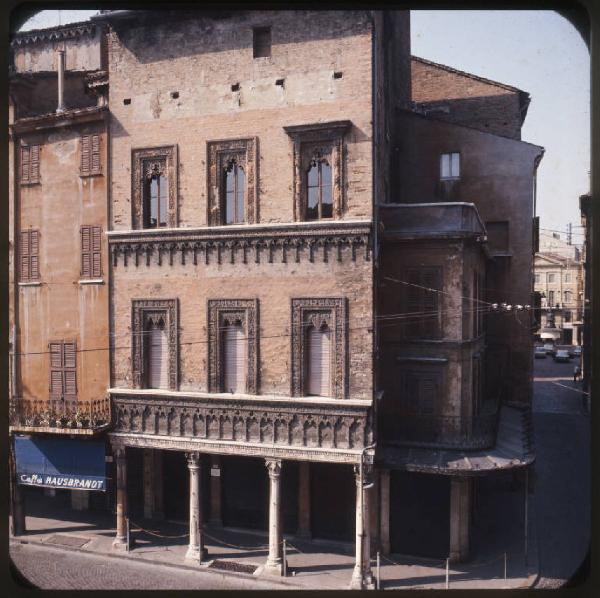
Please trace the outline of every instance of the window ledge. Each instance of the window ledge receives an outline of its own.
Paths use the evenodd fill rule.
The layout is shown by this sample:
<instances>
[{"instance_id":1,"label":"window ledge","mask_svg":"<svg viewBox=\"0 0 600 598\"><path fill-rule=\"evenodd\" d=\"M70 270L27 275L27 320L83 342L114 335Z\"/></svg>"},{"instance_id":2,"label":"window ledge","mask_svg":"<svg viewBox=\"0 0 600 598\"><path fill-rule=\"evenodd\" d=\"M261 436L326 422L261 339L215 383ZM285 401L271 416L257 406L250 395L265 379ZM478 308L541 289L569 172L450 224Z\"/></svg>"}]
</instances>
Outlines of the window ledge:
<instances>
[{"instance_id":1,"label":"window ledge","mask_svg":"<svg viewBox=\"0 0 600 598\"><path fill-rule=\"evenodd\" d=\"M40 286L42 285L42 281L31 281L29 282L20 282L17 284L21 287Z\"/></svg>"},{"instance_id":2,"label":"window ledge","mask_svg":"<svg viewBox=\"0 0 600 598\"><path fill-rule=\"evenodd\" d=\"M104 284L104 279L100 278L96 279L81 279L77 282L81 285L98 284Z\"/></svg>"},{"instance_id":3,"label":"window ledge","mask_svg":"<svg viewBox=\"0 0 600 598\"><path fill-rule=\"evenodd\" d=\"M103 176L103 172L101 171L97 171L95 172L83 173L79 173L79 177L82 178L88 178L98 176Z\"/></svg>"}]
</instances>

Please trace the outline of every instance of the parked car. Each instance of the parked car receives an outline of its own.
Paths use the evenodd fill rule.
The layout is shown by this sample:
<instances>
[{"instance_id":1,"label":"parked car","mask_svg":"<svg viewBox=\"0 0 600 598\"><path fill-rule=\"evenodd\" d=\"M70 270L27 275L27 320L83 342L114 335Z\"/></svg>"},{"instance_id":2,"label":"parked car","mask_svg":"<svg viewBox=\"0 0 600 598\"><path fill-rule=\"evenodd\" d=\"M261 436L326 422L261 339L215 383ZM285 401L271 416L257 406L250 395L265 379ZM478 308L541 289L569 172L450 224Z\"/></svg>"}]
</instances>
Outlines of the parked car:
<instances>
[{"instance_id":1,"label":"parked car","mask_svg":"<svg viewBox=\"0 0 600 598\"><path fill-rule=\"evenodd\" d=\"M569 362L570 358L569 354L567 350L566 350L561 349L556 351L556 353L554 357L555 362Z\"/></svg>"},{"instance_id":2,"label":"parked car","mask_svg":"<svg viewBox=\"0 0 600 598\"><path fill-rule=\"evenodd\" d=\"M546 343L543 347L548 355L554 356L556 353L556 348L553 344L549 343Z\"/></svg>"},{"instance_id":3,"label":"parked car","mask_svg":"<svg viewBox=\"0 0 600 598\"><path fill-rule=\"evenodd\" d=\"M573 357L580 357L582 353L582 347L580 346L571 346L568 351L570 356Z\"/></svg>"},{"instance_id":4,"label":"parked car","mask_svg":"<svg viewBox=\"0 0 600 598\"><path fill-rule=\"evenodd\" d=\"M545 359L546 357L546 351L545 347L541 346L536 346L534 352L534 357L537 359Z\"/></svg>"}]
</instances>

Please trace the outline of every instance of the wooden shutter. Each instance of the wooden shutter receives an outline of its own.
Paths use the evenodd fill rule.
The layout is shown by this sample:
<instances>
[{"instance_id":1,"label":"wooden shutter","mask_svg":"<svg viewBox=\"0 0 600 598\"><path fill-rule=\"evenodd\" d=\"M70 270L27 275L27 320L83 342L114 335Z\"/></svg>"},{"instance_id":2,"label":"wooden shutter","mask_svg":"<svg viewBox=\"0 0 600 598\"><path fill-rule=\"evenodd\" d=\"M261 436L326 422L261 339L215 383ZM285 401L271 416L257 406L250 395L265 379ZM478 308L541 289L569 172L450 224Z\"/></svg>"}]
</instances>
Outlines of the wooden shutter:
<instances>
[{"instance_id":1,"label":"wooden shutter","mask_svg":"<svg viewBox=\"0 0 600 598\"><path fill-rule=\"evenodd\" d=\"M28 183L30 179L30 147L21 147L21 183Z\"/></svg>"},{"instance_id":2,"label":"wooden shutter","mask_svg":"<svg viewBox=\"0 0 600 598\"><path fill-rule=\"evenodd\" d=\"M330 383L331 333L328 328L317 329L310 327L308 334L308 353L307 390L309 395L326 396L331 396Z\"/></svg>"},{"instance_id":3,"label":"wooden shutter","mask_svg":"<svg viewBox=\"0 0 600 598\"><path fill-rule=\"evenodd\" d=\"M81 154L80 168L81 174L86 175L90 173L91 160L90 159L91 150L90 145L90 135L83 135L81 138L81 142L80 146Z\"/></svg>"},{"instance_id":4,"label":"wooden shutter","mask_svg":"<svg viewBox=\"0 0 600 598\"><path fill-rule=\"evenodd\" d=\"M423 414L433 414L434 410L435 400L437 393L437 384L435 379L427 377L424 377L419 380L419 411Z\"/></svg>"},{"instance_id":5,"label":"wooden shutter","mask_svg":"<svg viewBox=\"0 0 600 598\"><path fill-rule=\"evenodd\" d=\"M76 346L74 342L65 342L63 346L64 384L64 396L71 398L75 398L77 393L76 378Z\"/></svg>"},{"instance_id":6,"label":"wooden shutter","mask_svg":"<svg viewBox=\"0 0 600 598\"><path fill-rule=\"evenodd\" d=\"M39 182L39 163L40 145L31 145L30 148L30 171L29 182Z\"/></svg>"},{"instance_id":7,"label":"wooden shutter","mask_svg":"<svg viewBox=\"0 0 600 598\"><path fill-rule=\"evenodd\" d=\"M97 133L91 136L91 172L96 173L100 172L100 137Z\"/></svg>"},{"instance_id":8,"label":"wooden shutter","mask_svg":"<svg viewBox=\"0 0 600 598\"><path fill-rule=\"evenodd\" d=\"M35 280L39 279L39 231L35 230L30 230L29 233L30 249L29 247L30 263L30 279Z\"/></svg>"},{"instance_id":9,"label":"wooden shutter","mask_svg":"<svg viewBox=\"0 0 600 598\"><path fill-rule=\"evenodd\" d=\"M85 278L90 278L92 269L91 262L91 226L81 226L81 275Z\"/></svg>"},{"instance_id":10,"label":"wooden shutter","mask_svg":"<svg viewBox=\"0 0 600 598\"><path fill-rule=\"evenodd\" d=\"M53 342L49 344L50 354L50 393L51 397L61 397L63 393L63 348L62 343Z\"/></svg>"},{"instance_id":11,"label":"wooden shutter","mask_svg":"<svg viewBox=\"0 0 600 598\"><path fill-rule=\"evenodd\" d=\"M148 358L149 368L149 373L148 378L150 388L159 388L168 389L168 347L166 330L160 327L152 327L149 331L149 354Z\"/></svg>"},{"instance_id":12,"label":"wooden shutter","mask_svg":"<svg viewBox=\"0 0 600 598\"><path fill-rule=\"evenodd\" d=\"M20 281L30 281L30 251L29 242L30 238L29 231L21 231L20 256Z\"/></svg>"},{"instance_id":13,"label":"wooden shutter","mask_svg":"<svg viewBox=\"0 0 600 598\"><path fill-rule=\"evenodd\" d=\"M102 274L101 269L101 227L97 226L93 226L91 232L92 232L91 239L91 250L92 254L91 267L91 276L95 278L100 278Z\"/></svg>"},{"instance_id":14,"label":"wooden shutter","mask_svg":"<svg viewBox=\"0 0 600 598\"><path fill-rule=\"evenodd\" d=\"M223 391L227 392L242 393L246 392L246 341L243 328L240 324L227 326L224 332L224 355L223 364L224 368L223 379Z\"/></svg>"}]
</instances>

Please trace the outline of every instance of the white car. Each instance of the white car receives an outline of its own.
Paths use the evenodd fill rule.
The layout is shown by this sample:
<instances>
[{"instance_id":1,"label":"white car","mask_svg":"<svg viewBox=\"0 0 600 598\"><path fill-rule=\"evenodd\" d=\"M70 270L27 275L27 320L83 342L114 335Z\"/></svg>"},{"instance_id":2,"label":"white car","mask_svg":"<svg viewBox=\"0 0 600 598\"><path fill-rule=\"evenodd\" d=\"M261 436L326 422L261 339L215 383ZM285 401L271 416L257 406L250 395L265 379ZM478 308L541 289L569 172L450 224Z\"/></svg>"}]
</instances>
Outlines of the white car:
<instances>
[{"instance_id":1,"label":"white car","mask_svg":"<svg viewBox=\"0 0 600 598\"><path fill-rule=\"evenodd\" d=\"M570 358L569 354L567 350L558 350L555 355L554 358L555 362L569 362Z\"/></svg>"},{"instance_id":2,"label":"white car","mask_svg":"<svg viewBox=\"0 0 600 598\"><path fill-rule=\"evenodd\" d=\"M534 357L537 359L545 359L547 354L546 351L545 347L541 346L536 346L534 352Z\"/></svg>"}]
</instances>

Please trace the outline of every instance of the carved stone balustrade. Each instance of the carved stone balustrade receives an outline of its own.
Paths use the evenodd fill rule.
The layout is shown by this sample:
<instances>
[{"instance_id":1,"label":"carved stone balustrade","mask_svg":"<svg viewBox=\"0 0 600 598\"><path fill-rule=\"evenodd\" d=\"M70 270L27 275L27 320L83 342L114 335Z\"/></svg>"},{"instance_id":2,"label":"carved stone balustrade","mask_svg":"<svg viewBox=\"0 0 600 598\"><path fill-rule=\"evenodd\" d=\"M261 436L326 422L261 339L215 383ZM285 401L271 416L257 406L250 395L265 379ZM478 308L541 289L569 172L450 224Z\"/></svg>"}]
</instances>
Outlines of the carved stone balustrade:
<instances>
[{"instance_id":1,"label":"carved stone balustrade","mask_svg":"<svg viewBox=\"0 0 600 598\"><path fill-rule=\"evenodd\" d=\"M367 401L344 399L309 398L176 392L157 390L117 389L109 389L112 400L113 428L110 442L139 447L205 451L215 453L292 459L333 461L355 463L362 448L373 441L371 403Z\"/></svg>"},{"instance_id":2,"label":"carved stone balustrade","mask_svg":"<svg viewBox=\"0 0 600 598\"><path fill-rule=\"evenodd\" d=\"M175 258L183 265L187 263L197 264L199 259L205 264L266 263L299 263L303 261L315 262L371 260L371 224L367 221L329 221L275 225L235 225L194 228L161 229L155 230L111 231L107 232L114 268L120 263L125 266L149 266L155 253L158 265L173 265Z\"/></svg>"}]
</instances>

